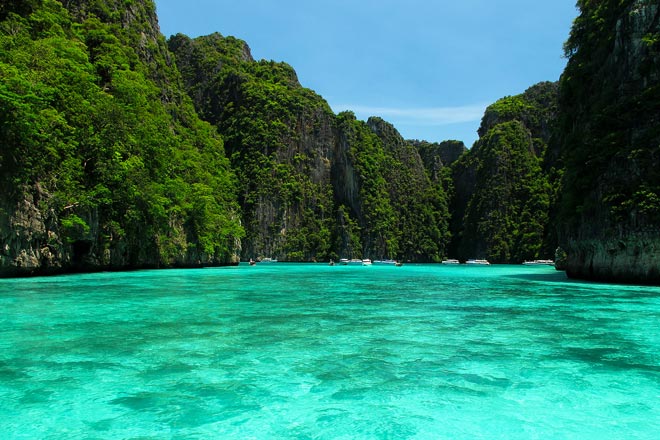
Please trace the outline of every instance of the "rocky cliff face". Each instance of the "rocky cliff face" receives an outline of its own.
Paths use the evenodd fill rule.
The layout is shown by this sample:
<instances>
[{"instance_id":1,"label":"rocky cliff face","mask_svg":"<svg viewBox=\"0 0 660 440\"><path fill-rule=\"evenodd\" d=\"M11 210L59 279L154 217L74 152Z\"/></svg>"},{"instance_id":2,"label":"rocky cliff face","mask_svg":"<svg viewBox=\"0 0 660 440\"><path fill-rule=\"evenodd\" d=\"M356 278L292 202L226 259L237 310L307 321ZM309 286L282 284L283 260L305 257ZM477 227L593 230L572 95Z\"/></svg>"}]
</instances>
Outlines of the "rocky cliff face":
<instances>
[{"instance_id":1,"label":"rocky cliff face","mask_svg":"<svg viewBox=\"0 0 660 440\"><path fill-rule=\"evenodd\" d=\"M331 163L333 188L337 203L349 209L346 211L352 213L352 217L359 219L363 218L361 202L360 191L362 185L358 173L355 168L351 147L352 144L350 126L338 127L336 137L334 159ZM352 255L353 251L348 249L348 243L351 241L344 231L340 240L342 244L340 254ZM356 119L349 116L348 119L357 123Z\"/></svg>"},{"instance_id":2,"label":"rocky cliff face","mask_svg":"<svg viewBox=\"0 0 660 440\"><path fill-rule=\"evenodd\" d=\"M184 267L234 263L240 248L244 257L273 257L291 261L309 261L343 257L400 258L417 261L438 260L445 252L447 211L442 188L426 176L418 152L390 125L377 118L365 123L348 114L335 116L322 98L299 84L295 71L288 64L253 59L246 43L217 34L193 40L181 35L170 39L168 48L159 32L153 2L146 0L122 1L36 0L1 4L0 16L22 35L0 35L12 52L0 54L0 70L10 73L0 97L0 137L6 147L0 156L0 181L8 190L0 201L0 275L29 275L65 272L179 266ZM198 111L222 133L224 143L210 126L199 119L189 97L193 97ZM28 84L37 98L21 93ZM66 51L59 45L67 39ZM12 58L22 62L10 66ZM239 219L237 199L242 211Z\"/></svg>"},{"instance_id":3,"label":"rocky cliff face","mask_svg":"<svg viewBox=\"0 0 660 440\"><path fill-rule=\"evenodd\" d=\"M46 223L50 223L36 206L34 198L29 191L25 191L26 196L15 203L5 199L0 211L0 242L3 247L0 251L0 270L3 275L14 275L28 274L37 268L44 266L55 269L66 263L67 258L57 258L57 249L48 246L50 233Z\"/></svg>"},{"instance_id":4,"label":"rocky cliff face","mask_svg":"<svg viewBox=\"0 0 660 440\"><path fill-rule=\"evenodd\" d=\"M417 149L431 180L437 182L440 178L441 169L449 167L461 157L468 150L463 141L450 140L439 143L432 143L424 141L413 140L408 142L413 145Z\"/></svg>"},{"instance_id":5,"label":"rocky cliff face","mask_svg":"<svg viewBox=\"0 0 660 440\"><path fill-rule=\"evenodd\" d=\"M243 241L243 258L269 257L292 261L306 261L329 258L334 208L331 168L336 146L334 115L325 101L319 96L300 85L294 70L287 64L253 60L246 42L214 34L194 39L179 34L169 39L169 46L175 55L189 93L193 98L199 112L209 121L215 124L224 137L226 151L239 178L239 197L243 212L243 221L247 234Z\"/></svg>"},{"instance_id":6,"label":"rocky cliff face","mask_svg":"<svg viewBox=\"0 0 660 440\"><path fill-rule=\"evenodd\" d=\"M6 52L0 55L0 69L8 75L3 78L0 110L0 182L6 190L0 199L0 277L82 271L221 264L234 263L240 232L221 142L198 118L181 86L180 77L159 31L152 0L94 2L78 0L63 1L43 0L3 3L0 15L16 33L0 33ZM226 195L216 192L220 184L227 188ZM204 166L213 168L213 177ZM25 93L27 83L32 93Z\"/></svg>"},{"instance_id":7,"label":"rocky cliff face","mask_svg":"<svg viewBox=\"0 0 660 440\"><path fill-rule=\"evenodd\" d=\"M550 235L547 228L552 193L549 174L543 170L544 160L553 133L557 115L557 84L548 82L535 85L520 95L503 98L487 108L479 130L480 138L471 149L457 160L452 167L453 195L450 210L452 214L451 229L453 236L450 254L460 259L485 258L497 263L519 263L526 259L551 258L551 246L543 244Z\"/></svg>"},{"instance_id":8,"label":"rocky cliff face","mask_svg":"<svg viewBox=\"0 0 660 440\"><path fill-rule=\"evenodd\" d=\"M570 276L617 281L660 283L658 260L660 212L660 10L655 1L577 2L581 10L565 49L570 61L559 85L559 107L556 84L542 82L518 96L503 98L488 108L479 129L480 139L469 151L457 140L438 144L403 140L394 127L379 118L359 122L350 112L334 115L322 97L301 86L291 65L253 59L245 42L218 34L194 39L179 35L166 42L159 32L153 1L14 0L0 3L1 28L14 33L0 33L5 52L0 53L0 70L4 74L0 99L0 185L8 189L0 200L0 275L48 274L63 271L209 265L236 262L244 232L242 256L307 261L344 257L396 258L414 261L436 261L443 257L486 257L495 262L517 262L527 258L548 257L553 243L548 225L558 224L566 268ZM560 202L554 210L559 175L563 177Z\"/></svg>"},{"instance_id":9,"label":"rocky cliff face","mask_svg":"<svg viewBox=\"0 0 660 440\"><path fill-rule=\"evenodd\" d=\"M401 258L410 261L440 261L446 254L446 248L449 238L448 221L449 215L446 194L438 176L429 171L418 146L412 142L404 140L394 126L377 117L372 117L366 123L382 142L386 152L391 156L391 164L385 171L385 180L389 183L388 188L389 196L396 218L396 228L398 232L399 254ZM444 159L443 166L450 163L461 151L462 142L458 143L448 141L443 143L435 150L426 154L430 163L437 164Z\"/></svg>"},{"instance_id":10,"label":"rocky cliff face","mask_svg":"<svg viewBox=\"0 0 660 440\"><path fill-rule=\"evenodd\" d=\"M239 177L240 185L239 195L247 234L243 242L243 258L272 257L289 261L306 261L345 257L396 257L418 260L437 258L446 239L436 228L444 221L435 214L440 209L437 192L426 175L418 151L403 139L393 127L377 117L363 123L349 113L334 115L324 99L301 86L293 69L285 63L252 60L247 44L234 38L214 34L193 39L180 35L172 37L169 42L189 93L194 98L198 111L217 126L225 141L225 148ZM412 238L407 230L414 230L423 239ZM426 204L427 210L414 207L415 203ZM420 202L411 202L416 196Z\"/></svg>"},{"instance_id":11,"label":"rocky cliff face","mask_svg":"<svg viewBox=\"0 0 660 440\"><path fill-rule=\"evenodd\" d=\"M658 261L660 257L660 242L655 231L644 232L639 231L620 237L575 240L568 242L568 251L565 269L570 277L609 282L628 283L660 284L660 273L658 267Z\"/></svg>"},{"instance_id":12,"label":"rocky cliff face","mask_svg":"<svg viewBox=\"0 0 660 440\"><path fill-rule=\"evenodd\" d=\"M577 19L566 47L570 59L561 81L562 157L566 164L560 208L561 243L567 253L566 269L569 276L611 281L660 283L659 235L657 228L660 218L660 48L660 8L657 2L641 0L598 5L589 3L581 4L581 15Z\"/></svg>"}]
</instances>

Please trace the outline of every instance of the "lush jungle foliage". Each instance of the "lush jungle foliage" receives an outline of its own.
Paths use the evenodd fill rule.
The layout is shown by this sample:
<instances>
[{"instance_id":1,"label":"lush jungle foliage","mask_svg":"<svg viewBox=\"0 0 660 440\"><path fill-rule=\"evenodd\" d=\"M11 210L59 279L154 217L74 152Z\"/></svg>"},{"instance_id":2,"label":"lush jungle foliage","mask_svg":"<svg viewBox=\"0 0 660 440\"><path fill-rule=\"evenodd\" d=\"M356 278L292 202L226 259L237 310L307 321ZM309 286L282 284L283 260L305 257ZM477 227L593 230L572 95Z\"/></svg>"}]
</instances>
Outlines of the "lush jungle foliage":
<instances>
[{"instance_id":1,"label":"lush jungle foliage","mask_svg":"<svg viewBox=\"0 0 660 440\"><path fill-rule=\"evenodd\" d=\"M0 205L0 227L5 227L17 202L30 199L37 204L47 231L40 246L48 246L79 261L104 266L171 265L229 261L241 237L243 257L270 256L297 262L344 257L396 258L413 261L436 261L444 257L486 258L498 263L551 256L557 241L552 227L557 221L567 229L604 224L611 229L651 228L660 221L660 76L660 38L656 6L649 0L577 1L581 11L565 47L569 64L559 84L540 83L520 95L503 98L487 108L479 130L480 138L469 152L456 140L440 144L403 140L392 126L378 118L359 122L351 112L335 115L322 97L300 85L294 69L285 63L253 59L245 42L218 34L192 39L178 34L166 42L159 32L152 0L4 0L0 4L0 183L5 190ZM631 37L650 12L656 11L641 37Z\"/></svg>"},{"instance_id":2,"label":"lush jungle foliage","mask_svg":"<svg viewBox=\"0 0 660 440\"><path fill-rule=\"evenodd\" d=\"M561 145L566 168L563 184L560 211L563 234L574 238L578 235L596 237L601 234L618 235L625 231L656 230L660 220L660 28L657 2L645 0L589 1L582 0L577 3L581 14L575 21L564 51L569 61L561 80Z\"/></svg>"},{"instance_id":3,"label":"lush jungle foliage","mask_svg":"<svg viewBox=\"0 0 660 440\"><path fill-rule=\"evenodd\" d=\"M159 70L167 62L134 39L136 28L121 23L121 9L107 10L109 2L74 2L80 15L74 16L56 0L33 0L2 3L0 19L0 178L6 205L21 199L25 193L34 193L44 217L49 219L49 244L66 252L68 245L73 245L74 259L82 260L92 253L105 259L101 265L163 265L184 264L199 259L216 262L228 261L235 249L235 239L241 236L235 192L235 180L225 157L222 142L212 127L198 118L190 101L178 88L175 69ZM165 94L178 97L178 102L165 103ZM153 56L148 63L140 54L141 49ZM170 90L166 93L163 88L168 81Z\"/></svg>"},{"instance_id":4,"label":"lush jungle foliage","mask_svg":"<svg viewBox=\"0 0 660 440\"><path fill-rule=\"evenodd\" d=\"M367 123L383 143L385 158L379 162L385 165L384 174L388 189L390 204L394 211L396 236L399 248L397 255L406 260L417 261L440 261L446 254L446 247L450 237L448 204L444 187L435 179L431 179L427 172L419 150L412 142L404 140L392 125L376 117L371 117ZM446 152L446 148L441 148L435 152L441 158Z\"/></svg>"},{"instance_id":5,"label":"lush jungle foliage","mask_svg":"<svg viewBox=\"0 0 660 440\"><path fill-rule=\"evenodd\" d=\"M442 257L447 240L447 207L440 189L432 187L415 148L404 142L394 128L382 121L358 122L350 112L335 116L322 98L299 84L294 70L288 64L253 60L245 42L215 34L193 40L181 34L169 39L169 47L175 55L189 93L193 98L201 115L215 124L224 137L226 149L240 182L239 194L247 235L244 245L244 257L273 256L293 261L347 257L398 258L419 261L437 260Z\"/></svg>"},{"instance_id":6,"label":"lush jungle foliage","mask_svg":"<svg viewBox=\"0 0 660 440\"><path fill-rule=\"evenodd\" d=\"M550 246L546 245L553 192L551 182L553 174L543 170L553 168L544 165L549 140L552 135L556 116L557 86L552 83L542 83L528 89L524 94L503 98L486 109L480 130L480 138L473 148L465 154L452 166L455 189L452 207L452 226L456 232L452 250L461 258L486 258L493 262L521 262L525 260L551 256Z\"/></svg>"},{"instance_id":7,"label":"lush jungle foliage","mask_svg":"<svg viewBox=\"0 0 660 440\"><path fill-rule=\"evenodd\" d=\"M203 117L215 124L223 135L226 149L239 180L239 198L243 211L243 220L247 233L244 243L244 255L248 257L271 256L294 261L330 258L333 251L331 234L334 223L334 206L329 176L325 176L328 166L322 156L323 150L332 149L332 123L334 116L326 102L313 92L300 86L294 70L288 64L253 60L245 43L234 38L214 34L192 40L182 35L172 36L168 45L175 54L189 92Z\"/></svg>"}]
</instances>

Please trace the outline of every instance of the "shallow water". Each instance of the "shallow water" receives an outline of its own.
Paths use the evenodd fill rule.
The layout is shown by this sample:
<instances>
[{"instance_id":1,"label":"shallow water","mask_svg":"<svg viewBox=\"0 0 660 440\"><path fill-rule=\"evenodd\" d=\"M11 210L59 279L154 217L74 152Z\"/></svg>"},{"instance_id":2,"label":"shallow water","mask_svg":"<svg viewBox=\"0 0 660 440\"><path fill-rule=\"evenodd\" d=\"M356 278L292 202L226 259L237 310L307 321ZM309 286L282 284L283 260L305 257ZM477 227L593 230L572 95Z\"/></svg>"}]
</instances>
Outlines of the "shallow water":
<instances>
[{"instance_id":1,"label":"shallow water","mask_svg":"<svg viewBox=\"0 0 660 440\"><path fill-rule=\"evenodd\" d=\"M303 439L656 439L660 428L660 288L573 282L550 267L508 266L483 267L420 265L358 267L278 264L226 268L108 273L0 281L0 434L9 439L227 438L254 439L292 438Z\"/></svg>"}]
</instances>

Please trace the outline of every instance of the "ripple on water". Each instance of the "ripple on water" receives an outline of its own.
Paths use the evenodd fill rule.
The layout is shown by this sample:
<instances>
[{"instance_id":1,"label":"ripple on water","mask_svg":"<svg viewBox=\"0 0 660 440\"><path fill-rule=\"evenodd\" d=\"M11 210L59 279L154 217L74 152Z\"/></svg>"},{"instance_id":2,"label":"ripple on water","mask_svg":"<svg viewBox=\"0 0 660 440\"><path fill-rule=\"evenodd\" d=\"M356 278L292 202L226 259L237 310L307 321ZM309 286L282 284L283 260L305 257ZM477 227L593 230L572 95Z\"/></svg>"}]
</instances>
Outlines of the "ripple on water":
<instances>
[{"instance_id":1,"label":"ripple on water","mask_svg":"<svg viewBox=\"0 0 660 440\"><path fill-rule=\"evenodd\" d=\"M655 439L660 426L660 288L573 282L550 268L502 266L478 268L419 265L362 268L277 264L265 266L195 270L149 271L1 281L3 314L0 324L0 431L12 438L419 438L496 438L517 439L542 438Z\"/></svg>"}]
</instances>

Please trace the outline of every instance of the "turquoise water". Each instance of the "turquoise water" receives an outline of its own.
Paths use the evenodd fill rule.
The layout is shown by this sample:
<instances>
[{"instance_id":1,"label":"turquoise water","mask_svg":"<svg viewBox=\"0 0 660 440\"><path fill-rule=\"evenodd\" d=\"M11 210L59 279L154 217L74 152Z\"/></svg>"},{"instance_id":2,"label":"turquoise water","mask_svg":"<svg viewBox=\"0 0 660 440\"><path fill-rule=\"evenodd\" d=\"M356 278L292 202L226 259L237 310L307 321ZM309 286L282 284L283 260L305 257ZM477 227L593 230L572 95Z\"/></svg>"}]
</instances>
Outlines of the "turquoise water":
<instances>
[{"instance_id":1,"label":"turquoise water","mask_svg":"<svg viewBox=\"0 0 660 440\"><path fill-rule=\"evenodd\" d=\"M131 438L350 439L656 439L660 430L660 288L609 285L573 282L550 267L508 266L479 267L428 265L340 267L278 264L226 268L109 273L0 281L0 436L4 439L127 439Z\"/></svg>"}]
</instances>

